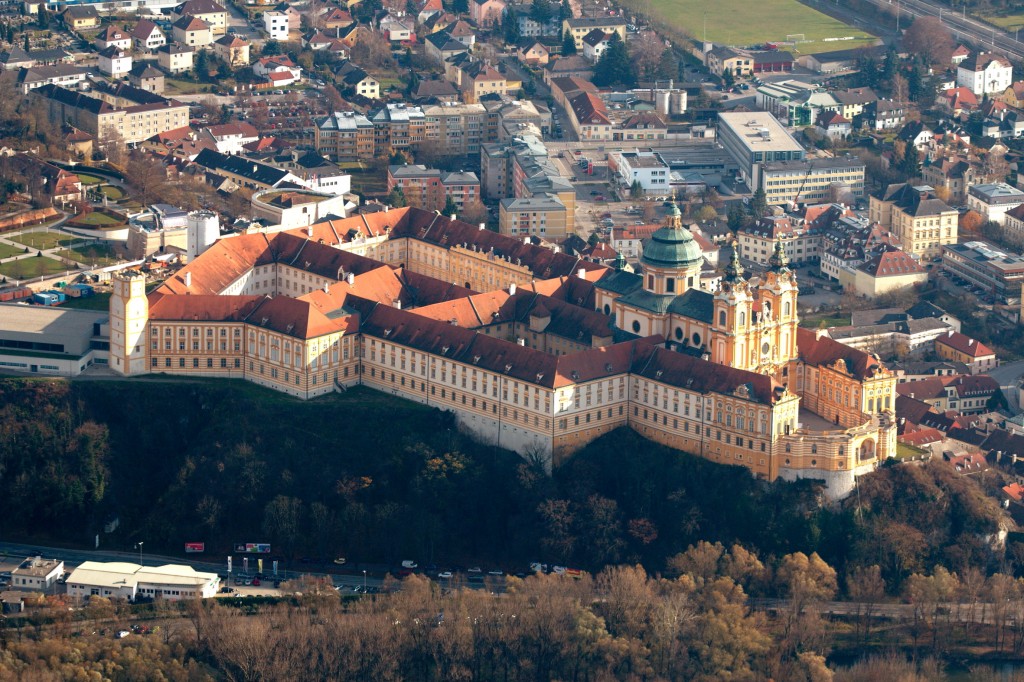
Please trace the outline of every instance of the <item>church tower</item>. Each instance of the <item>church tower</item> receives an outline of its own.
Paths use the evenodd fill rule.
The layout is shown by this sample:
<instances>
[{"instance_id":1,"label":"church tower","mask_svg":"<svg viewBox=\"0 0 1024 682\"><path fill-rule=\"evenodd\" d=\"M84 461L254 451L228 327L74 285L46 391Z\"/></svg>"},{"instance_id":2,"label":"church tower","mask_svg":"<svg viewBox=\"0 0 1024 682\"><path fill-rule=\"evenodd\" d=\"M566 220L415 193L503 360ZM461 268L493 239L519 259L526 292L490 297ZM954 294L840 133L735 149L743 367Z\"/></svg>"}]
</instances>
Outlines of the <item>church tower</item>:
<instances>
[{"instance_id":1,"label":"church tower","mask_svg":"<svg viewBox=\"0 0 1024 682\"><path fill-rule=\"evenodd\" d=\"M146 335L149 311L145 288L145 275L129 271L125 274L115 275L113 279L113 294L110 300L110 334L109 367L116 372L123 375L133 375L145 373L148 369L146 365Z\"/></svg>"},{"instance_id":2,"label":"church tower","mask_svg":"<svg viewBox=\"0 0 1024 682\"><path fill-rule=\"evenodd\" d=\"M769 260L769 268L758 290L757 298L760 304L760 324L761 328L758 371L775 376L785 384L788 364L798 357L797 342L798 317L797 310L798 286L795 273L788 268L788 260L781 242L776 242L774 253Z\"/></svg>"},{"instance_id":3,"label":"church tower","mask_svg":"<svg viewBox=\"0 0 1024 682\"><path fill-rule=\"evenodd\" d=\"M755 350L750 339L753 328L754 312L754 300L739 260L738 246L734 241L732 256L724 271L721 287L714 297L714 310L712 324L712 361L742 369L750 369L756 365Z\"/></svg>"},{"instance_id":4,"label":"church tower","mask_svg":"<svg viewBox=\"0 0 1024 682\"><path fill-rule=\"evenodd\" d=\"M680 295L688 289L698 287L703 258L703 254L688 228L683 225L681 212L677 204L673 200L665 225L656 231L644 245L640 261L643 267L643 279L644 289L650 293L661 295Z\"/></svg>"}]
</instances>

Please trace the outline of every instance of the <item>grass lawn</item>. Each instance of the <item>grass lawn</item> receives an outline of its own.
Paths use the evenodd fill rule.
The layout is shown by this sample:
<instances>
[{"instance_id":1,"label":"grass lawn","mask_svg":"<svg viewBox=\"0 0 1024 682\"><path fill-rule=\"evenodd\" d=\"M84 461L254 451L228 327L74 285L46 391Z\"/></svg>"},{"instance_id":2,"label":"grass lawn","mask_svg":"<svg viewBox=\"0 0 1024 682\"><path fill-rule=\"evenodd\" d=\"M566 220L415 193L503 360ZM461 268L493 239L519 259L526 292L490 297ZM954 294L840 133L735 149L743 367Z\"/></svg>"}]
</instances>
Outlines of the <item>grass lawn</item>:
<instances>
[{"instance_id":1,"label":"grass lawn","mask_svg":"<svg viewBox=\"0 0 1024 682\"><path fill-rule=\"evenodd\" d=\"M923 456L926 457L930 454L930 451L904 443L897 443L897 449L896 458L901 461L908 460L920 460Z\"/></svg>"},{"instance_id":2,"label":"grass lawn","mask_svg":"<svg viewBox=\"0 0 1024 682\"><path fill-rule=\"evenodd\" d=\"M370 173L354 173L351 175L352 191L362 194L382 194L387 192L387 182L385 177Z\"/></svg>"},{"instance_id":3,"label":"grass lawn","mask_svg":"<svg viewBox=\"0 0 1024 682\"><path fill-rule=\"evenodd\" d=\"M682 29L699 41L703 38L706 16L707 40L734 46L750 46L768 41L785 41L788 34L803 33L809 42L798 44L792 51L805 54L854 48L873 43L874 37L862 30L857 29L794 0L761 0L755 3L748 0L717 0L714 4L694 0L651 0L650 7L664 22ZM850 36L855 39L824 42L824 38L843 38Z\"/></svg>"},{"instance_id":4,"label":"grass lawn","mask_svg":"<svg viewBox=\"0 0 1024 682\"><path fill-rule=\"evenodd\" d=\"M0 259L2 259L22 254L24 249L4 243L0 243Z\"/></svg>"},{"instance_id":5,"label":"grass lawn","mask_svg":"<svg viewBox=\"0 0 1024 682\"><path fill-rule=\"evenodd\" d=\"M124 193L119 187L108 185L100 188L100 191L109 199L115 201L124 197Z\"/></svg>"},{"instance_id":6,"label":"grass lawn","mask_svg":"<svg viewBox=\"0 0 1024 682\"><path fill-rule=\"evenodd\" d=\"M90 213L74 217L73 222L77 225L86 226L101 227L112 226L122 224L120 221L100 211L92 211Z\"/></svg>"},{"instance_id":7,"label":"grass lawn","mask_svg":"<svg viewBox=\"0 0 1024 682\"><path fill-rule=\"evenodd\" d=\"M165 78L165 87L175 91L179 94L197 94L205 92L207 85L178 79Z\"/></svg>"},{"instance_id":8,"label":"grass lawn","mask_svg":"<svg viewBox=\"0 0 1024 682\"><path fill-rule=\"evenodd\" d=\"M69 266L50 258L44 257L32 257L0 264L0 274L9 278L21 280L34 278L44 275L52 275L69 271Z\"/></svg>"},{"instance_id":9,"label":"grass lawn","mask_svg":"<svg viewBox=\"0 0 1024 682\"><path fill-rule=\"evenodd\" d=\"M84 173L76 173L81 182L84 186L97 185L104 181L99 177L92 175Z\"/></svg>"},{"instance_id":10,"label":"grass lawn","mask_svg":"<svg viewBox=\"0 0 1024 682\"><path fill-rule=\"evenodd\" d=\"M806 328L819 328L824 321L825 328L849 326L851 323L851 317L835 317L824 315L811 315L800 318L800 326Z\"/></svg>"},{"instance_id":11,"label":"grass lawn","mask_svg":"<svg viewBox=\"0 0 1024 682\"><path fill-rule=\"evenodd\" d=\"M103 266L112 264L119 261L112 247L106 244L100 243L94 243L92 244L75 246L69 249L60 251L57 255L77 261L87 265L92 265Z\"/></svg>"},{"instance_id":12,"label":"grass lawn","mask_svg":"<svg viewBox=\"0 0 1024 682\"><path fill-rule=\"evenodd\" d=\"M67 297L62 307L78 309L95 310L108 310L111 294L107 292L103 292L89 297Z\"/></svg>"},{"instance_id":13,"label":"grass lawn","mask_svg":"<svg viewBox=\"0 0 1024 682\"><path fill-rule=\"evenodd\" d=\"M60 246L67 246L73 243L77 238L60 232L27 232L10 237L11 240L39 250L44 250Z\"/></svg>"},{"instance_id":14,"label":"grass lawn","mask_svg":"<svg viewBox=\"0 0 1024 682\"><path fill-rule=\"evenodd\" d=\"M1020 13L1010 14L991 14L975 12L979 17L992 24L1009 31L1015 31L1024 27L1024 14Z\"/></svg>"}]
</instances>

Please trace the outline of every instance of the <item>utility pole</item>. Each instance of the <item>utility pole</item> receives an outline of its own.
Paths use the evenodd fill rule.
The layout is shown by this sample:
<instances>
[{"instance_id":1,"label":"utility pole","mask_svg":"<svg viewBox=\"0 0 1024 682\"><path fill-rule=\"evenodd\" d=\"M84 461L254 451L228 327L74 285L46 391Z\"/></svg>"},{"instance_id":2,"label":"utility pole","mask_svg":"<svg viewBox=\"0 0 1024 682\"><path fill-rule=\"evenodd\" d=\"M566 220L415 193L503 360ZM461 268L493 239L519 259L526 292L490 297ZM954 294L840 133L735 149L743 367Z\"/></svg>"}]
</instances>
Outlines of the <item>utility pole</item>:
<instances>
[{"instance_id":1,"label":"utility pole","mask_svg":"<svg viewBox=\"0 0 1024 682\"><path fill-rule=\"evenodd\" d=\"M705 10L703 18L703 42L705 43L707 42L706 31L706 27L707 11Z\"/></svg>"},{"instance_id":2,"label":"utility pole","mask_svg":"<svg viewBox=\"0 0 1024 682\"><path fill-rule=\"evenodd\" d=\"M143 541L139 541L136 545L139 551L139 564L142 565L142 555Z\"/></svg>"}]
</instances>

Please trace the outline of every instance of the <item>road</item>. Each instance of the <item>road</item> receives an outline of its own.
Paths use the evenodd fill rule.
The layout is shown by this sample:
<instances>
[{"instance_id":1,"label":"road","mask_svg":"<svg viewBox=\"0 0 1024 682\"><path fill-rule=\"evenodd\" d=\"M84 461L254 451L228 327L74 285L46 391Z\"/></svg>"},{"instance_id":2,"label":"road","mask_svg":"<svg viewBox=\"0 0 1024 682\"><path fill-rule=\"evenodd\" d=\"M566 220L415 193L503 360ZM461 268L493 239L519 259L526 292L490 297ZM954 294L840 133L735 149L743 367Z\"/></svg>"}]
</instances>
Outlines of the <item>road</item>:
<instances>
[{"instance_id":1,"label":"road","mask_svg":"<svg viewBox=\"0 0 1024 682\"><path fill-rule=\"evenodd\" d=\"M907 15L913 17L930 16L939 18L942 23L954 33L954 38L958 41L966 39L979 47L985 46L1003 53L1014 59L1020 59L1024 53L1024 45L1009 34L978 20L926 0L867 0L878 7L891 10L895 4L901 17Z\"/></svg>"}]
</instances>

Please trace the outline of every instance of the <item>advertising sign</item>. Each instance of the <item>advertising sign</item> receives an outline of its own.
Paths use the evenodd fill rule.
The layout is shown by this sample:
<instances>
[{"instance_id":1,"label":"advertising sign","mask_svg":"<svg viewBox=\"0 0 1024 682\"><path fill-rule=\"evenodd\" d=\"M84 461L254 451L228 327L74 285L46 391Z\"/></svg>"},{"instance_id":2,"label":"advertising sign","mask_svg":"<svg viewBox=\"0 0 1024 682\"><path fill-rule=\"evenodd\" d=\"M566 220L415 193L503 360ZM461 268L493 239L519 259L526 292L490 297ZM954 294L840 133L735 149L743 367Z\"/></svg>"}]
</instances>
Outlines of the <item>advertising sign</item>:
<instances>
[{"instance_id":1,"label":"advertising sign","mask_svg":"<svg viewBox=\"0 0 1024 682\"><path fill-rule=\"evenodd\" d=\"M185 553L203 553L205 550L205 543L201 542L189 542L185 544Z\"/></svg>"},{"instance_id":2,"label":"advertising sign","mask_svg":"<svg viewBox=\"0 0 1024 682\"><path fill-rule=\"evenodd\" d=\"M271 551L271 545L268 543L234 543L234 551L237 553L262 554L269 554Z\"/></svg>"}]
</instances>

